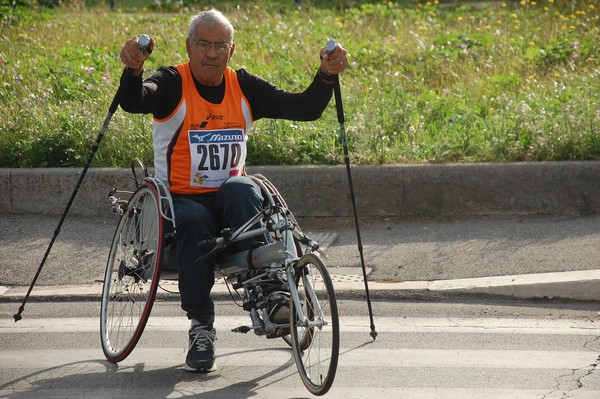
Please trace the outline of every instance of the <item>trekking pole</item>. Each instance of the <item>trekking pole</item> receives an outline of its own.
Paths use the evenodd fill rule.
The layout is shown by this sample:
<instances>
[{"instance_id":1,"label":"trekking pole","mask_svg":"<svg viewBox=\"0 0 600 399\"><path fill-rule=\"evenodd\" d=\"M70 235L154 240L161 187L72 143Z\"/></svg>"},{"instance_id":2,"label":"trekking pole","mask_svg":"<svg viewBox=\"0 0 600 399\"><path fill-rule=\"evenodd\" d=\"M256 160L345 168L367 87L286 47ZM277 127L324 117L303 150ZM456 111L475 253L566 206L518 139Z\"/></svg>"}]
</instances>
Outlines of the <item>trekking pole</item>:
<instances>
[{"instance_id":1,"label":"trekking pole","mask_svg":"<svg viewBox=\"0 0 600 399\"><path fill-rule=\"evenodd\" d=\"M347 142L344 125L345 121L339 79L339 75L333 75L333 85L338 122L339 122L345 162L348 178L355 225L359 252L367 300L370 322L371 331L370 336L375 340L378 334L375 329L374 321L368 284L360 230L352 180L350 165L350 161ZM330 38L325 47L326 51L330 54L335 50L336 42Z\"/></svg>"},{"instance_id":2,"label":"trekking pole","mask_svg":"<svg viewBox=\"0 0 600 399\"><path fill-rule=\"evenodd\" d=\"M127 85L132 75L133 70L127 67L123 72L119 87L109 108L109 111L100 130L95 142L90 150L88 157L87 162L82 171L61 218L41 262L22 303L14 317L15 322L21 320L25 305L28 300L31 293L51 250L56 239L59 234L65 219L73 203L77 193L90 166L97 150L111 119L118 107L122 94L122 88ZM149 47L151 38L147 35L141 35L138 40L138 47L143 51L151 52Z\"/></svg>"}]
</instances>

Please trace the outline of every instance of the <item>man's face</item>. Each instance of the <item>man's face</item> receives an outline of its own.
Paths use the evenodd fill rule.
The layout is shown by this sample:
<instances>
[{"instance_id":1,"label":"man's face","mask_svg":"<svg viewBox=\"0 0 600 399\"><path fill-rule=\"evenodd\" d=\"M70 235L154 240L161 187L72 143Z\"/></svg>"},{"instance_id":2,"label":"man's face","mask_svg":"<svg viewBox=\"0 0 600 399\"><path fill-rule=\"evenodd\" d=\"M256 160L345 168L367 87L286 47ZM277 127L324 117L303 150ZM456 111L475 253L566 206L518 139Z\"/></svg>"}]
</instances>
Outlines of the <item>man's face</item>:
<instances>
[{"instance_id":1,"label":"man's face","mask_svg":"<svg viewBox=\"0 0 600 399\"><path fill-rule=\"evenodd\" d=\"M212 26L205 24L201 24L196 29L195 35L192 40L186 38L186 47L192 73L197 81L202 84L212 86L219 85L222 80L224 72L235 49L235 44L231 42L231 38L226 28L222 25ZM223 44L231 46L227 52L221 54L217 50L218 47L222 47ZM213 43L206 49L201 48L207 43Z\"/></svg>"}]
</instances>

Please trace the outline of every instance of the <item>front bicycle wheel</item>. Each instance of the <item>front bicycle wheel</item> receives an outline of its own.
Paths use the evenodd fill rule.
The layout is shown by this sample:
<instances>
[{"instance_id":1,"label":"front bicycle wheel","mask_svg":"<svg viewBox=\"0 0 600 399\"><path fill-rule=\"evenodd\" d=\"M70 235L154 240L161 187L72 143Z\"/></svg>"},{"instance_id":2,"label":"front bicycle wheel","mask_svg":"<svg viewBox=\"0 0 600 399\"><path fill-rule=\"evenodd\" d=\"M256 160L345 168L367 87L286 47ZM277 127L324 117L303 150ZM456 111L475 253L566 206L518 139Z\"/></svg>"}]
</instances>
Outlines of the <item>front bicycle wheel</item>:
<instances>
[{"instance_id":1,"label":"front bicycle wheel","mask_svg":"<svg viewBox=\"0 0 600 399\"><path fill-rule=\"evenodd\" d=\"M100 327L102 348L107 360L116 363L125 359L131 352L139 340L151 312L159 281L163 225L159 207L159 197L156 187L150 184L143 184L132 196L119 222L112 243L105 273L101 305Z\"/></svg>"},{"instance_id":2,"label":"front bicycle wheel","mask_svg":"<svg viewBox=\"0 0 600 399\"><path fill-rule=\"evenodd\" d=\"M324 395L332 387L337 367L339 352L339 324L337 304L330 275L321 259L316 254L306 254L299 259L295 266L295 281L301 305L301 309L297 309L293 299L290 304L290 316L291 336L294 359L305 387L314 395Z\"/></svg>"}]
</instances>

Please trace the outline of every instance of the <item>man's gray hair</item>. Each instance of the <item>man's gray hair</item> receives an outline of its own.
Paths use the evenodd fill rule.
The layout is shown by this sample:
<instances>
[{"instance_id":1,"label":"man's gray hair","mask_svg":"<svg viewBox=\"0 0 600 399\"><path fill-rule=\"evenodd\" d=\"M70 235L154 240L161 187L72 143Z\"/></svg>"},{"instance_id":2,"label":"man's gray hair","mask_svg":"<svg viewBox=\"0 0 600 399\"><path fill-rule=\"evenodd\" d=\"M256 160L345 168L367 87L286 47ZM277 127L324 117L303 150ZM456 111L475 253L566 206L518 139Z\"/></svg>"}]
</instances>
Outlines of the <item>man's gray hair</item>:
<instances>
[{"instance_id":1,"label":"man's gray hair","mask_svg":"<svg viewBox=\"0 0 600 399\"><path fill-rule=\"evenodd\" d=\"M193 40L197 27L202 24L207 24L213 26L213 27L221 25L225 27L229 34L230 38L230 42L233 42L234 36L234 29L230 21L219 11L215 9L200 12L191 18L191 20L188 37Z\"/></svg>"}]
</instances>

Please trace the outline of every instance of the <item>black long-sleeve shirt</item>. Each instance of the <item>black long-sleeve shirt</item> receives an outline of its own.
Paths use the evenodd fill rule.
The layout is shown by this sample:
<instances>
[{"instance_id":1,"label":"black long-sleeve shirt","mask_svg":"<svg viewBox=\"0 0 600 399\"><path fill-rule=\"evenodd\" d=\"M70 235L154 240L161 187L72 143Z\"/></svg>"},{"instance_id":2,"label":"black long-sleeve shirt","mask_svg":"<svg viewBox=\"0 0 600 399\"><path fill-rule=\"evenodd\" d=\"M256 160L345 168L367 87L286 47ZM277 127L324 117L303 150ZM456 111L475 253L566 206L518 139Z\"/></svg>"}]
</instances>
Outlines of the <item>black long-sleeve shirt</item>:
<instances>
[{"instance_id":1,"label":"black long-sleeve shirt","mask_svg":"<svg viewBox=\"0 0 600 399\"><path fill-rule=\"evenodd\" d=\"M302 121L317 120L321 115L332 97L332 86L324 82L316 75L310 85L302 93L297 93L283 90L263 79L250 73L243 68L236 71L240 87L244 95L250 104L254 121L264 118L284 119ZM143 82L141 77L132 77L120 100L120 105L126 112L135 113L151 113L156 119L162 119L170 115L180 101L182 95L181 78L176 68L171 66L161 68ZM217 104L222 101L225 91L225 79L220 86L207 86L194 82L200 95L207 101Z\"/></svg>"}]
</instances>

